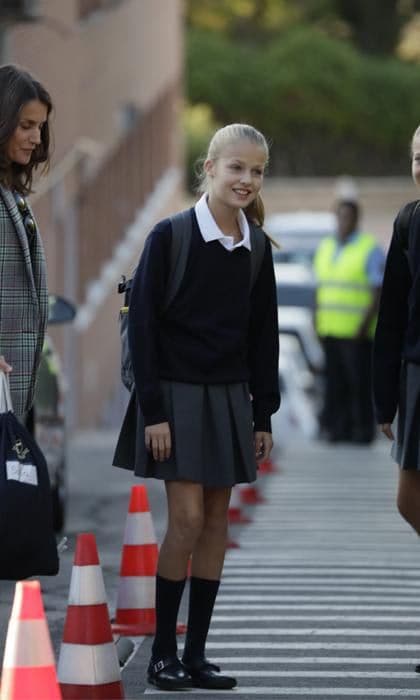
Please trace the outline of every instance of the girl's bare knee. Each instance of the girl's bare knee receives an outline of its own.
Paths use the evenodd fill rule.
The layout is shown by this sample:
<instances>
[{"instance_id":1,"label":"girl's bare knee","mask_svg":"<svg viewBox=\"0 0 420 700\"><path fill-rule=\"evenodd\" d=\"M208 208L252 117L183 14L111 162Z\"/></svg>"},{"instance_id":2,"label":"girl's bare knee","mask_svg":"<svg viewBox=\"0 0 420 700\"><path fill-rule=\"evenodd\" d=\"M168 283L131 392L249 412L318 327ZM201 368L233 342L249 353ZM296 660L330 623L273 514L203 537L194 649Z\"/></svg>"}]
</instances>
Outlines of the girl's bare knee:
<instances>
[{"instance_id":1,"label":"girl's bare knee","mask_svg":"<svg viewBox=\"0 0 420 700\"><path fill-rule=\"evenodd\" d=\"M420 512L418 506L417 499L414 499L404 491L400 490L397 497L397 509L403 519L420 535Z\"/></svg>"},{"instance_id":2,"label":"girl's bare knee","mask_svg":"<svg viewBox=\"0 0 420 700\"><path fill-rule=\"evenodd\" d=\"M228 524L228 518L226 513L217 517L209 516L206 517L203 524L203 530L202 532L203 536L212 537L214 538L223 537L227 534Z\"/></svg>"},{"instance_id":3,"label":"girl's bare knee","mask_svg":"<svg viewBox=\"0 0 420 700\"><path fill-rule=\"evenodd\" d=\"M179 544L187 549L192 549L202 533L203 527L203 514L198 510L194 510L184 510L173 515L170 521L168 530L171 534L179 543Z\"/></svg>"},{"instance_id":4,"label":"girl's bare knee","mask_svg":"<svg viewBox=\"0 0 420 700\"><path fill-rule=\"evenodd\" d=\"M400 492L399 492L397 496L396 504L399 513L403 519L407 520L409 515L409 510L407 500L404 495Z\"/></svg>"}]
</instances>

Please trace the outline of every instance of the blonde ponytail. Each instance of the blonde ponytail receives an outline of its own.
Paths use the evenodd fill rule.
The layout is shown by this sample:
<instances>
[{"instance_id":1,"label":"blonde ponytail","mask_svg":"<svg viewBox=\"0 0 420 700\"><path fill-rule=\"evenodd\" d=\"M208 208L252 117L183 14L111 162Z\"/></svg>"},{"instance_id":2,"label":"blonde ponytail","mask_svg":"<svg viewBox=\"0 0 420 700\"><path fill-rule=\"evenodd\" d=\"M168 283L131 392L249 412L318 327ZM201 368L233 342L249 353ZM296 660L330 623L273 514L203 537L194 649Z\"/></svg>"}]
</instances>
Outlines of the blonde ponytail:
<instances>
[{"instance_id":1,"label":"blonde ponytail","mask_svg":"<svg viewBox=\"0 0 420 700\"><path fill-rule=\"evenodd\" d=\"M244 210L244 212L249 222L261 227L263 226L265 217L265 209L263 201L261 195L258 193L254 201L249 204Z\"/></svg>"},{"instance_id":2,"label":"blonde ponytail","mask_svg":"<svg viewBox=\"0 0 420 700\"><path fill-rule=\"evenodd\" d=\"M264 204L262 198L260 194L258 194L255 200L243 210L249 222L259 227L263 227L265 216L265 209ZM265 234L275 248L280 249L280 245L270 236L264 231Z\"/></svg>"},{"instance_id":3,"label":"blonde ponytail","mask_svg":"<svg viewBox=\"0 0 420 700\"><path fill-rule=\"evenodd\" d=\"M413 154L414 144L414 143L419 141L420 139L420 126L418 126L415 131L412 137L411 144L411 154Z\"/></svg>"}]
</instances>

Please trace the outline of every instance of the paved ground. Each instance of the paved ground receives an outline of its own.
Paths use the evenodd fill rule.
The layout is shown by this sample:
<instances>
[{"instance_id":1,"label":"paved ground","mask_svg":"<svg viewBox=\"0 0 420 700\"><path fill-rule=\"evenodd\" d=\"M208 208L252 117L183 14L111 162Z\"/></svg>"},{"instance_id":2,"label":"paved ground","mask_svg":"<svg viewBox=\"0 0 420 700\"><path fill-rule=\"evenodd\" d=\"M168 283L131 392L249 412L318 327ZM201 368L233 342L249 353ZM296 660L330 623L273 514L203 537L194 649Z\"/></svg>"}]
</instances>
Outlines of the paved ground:
<instances>
[{"instance_id":1,"label":"paved ground","mask_svg":"<svg viewBox=\"0 0 420 700\"><path fill-rule=\"evenodd\" d=\"M281 468L276 474L259 479L267 503L246 510L254 522L231 532L241 546L239 550L229 550L208 644L208 655L238 677L238 689L229 693L216 693L216 697L265 698L321 698L328 699L420 697L420 679L413 671L414 664L420 660L420 551L418 539L394 510L396 470L388 455L388 446L382 441L373 448L334 448L304 441L295 435L278 461ZM58 655L66 608L75 537L82 530L94 531L97 537L111 614L114 610L122 539L131 475L110 468L115 436L91 433L73 440L70 452L71 511L68 526L70 548L62 558L60 576L42 581L46 609L55 650ZM134 700L145 695L166 696L144 685L144 675L151 639L139 639L137 653L122 673L127 700ZM152 483L149 492L158 539L162 537L165 518L162 489ZM2 644L12 598L12 585L1 583L0 630ZM215 697L213 693L187 692L189 698ZM185 620L185 606L179 617Z\"/></svg>"},{"instance_id":2,"label":"paved ground","mask_svg":"<svg viewBox=\"0 0 420 700\"><path fill-rule=\"evenodd\" d=\"M239 537L241 549L229 551L208 645L209 656L239 678L238 690L228 693L216 693L217 697L237 696L246 700L256 696L267 698L385 698L420 697L420 678L412 670L420 658L420 550L417 538L401 520L394 508L395 468L388 456L388 446L382 442L372 449L346 448L339 449L304 443L294 444L281 461L281 471L260 481L268 502L254 509L252 524L244 527ZM210 693L191 691L187 697L212 697ZM147 688L145 694L160 697L168 694Z\"/></svg>"}]
</instances>

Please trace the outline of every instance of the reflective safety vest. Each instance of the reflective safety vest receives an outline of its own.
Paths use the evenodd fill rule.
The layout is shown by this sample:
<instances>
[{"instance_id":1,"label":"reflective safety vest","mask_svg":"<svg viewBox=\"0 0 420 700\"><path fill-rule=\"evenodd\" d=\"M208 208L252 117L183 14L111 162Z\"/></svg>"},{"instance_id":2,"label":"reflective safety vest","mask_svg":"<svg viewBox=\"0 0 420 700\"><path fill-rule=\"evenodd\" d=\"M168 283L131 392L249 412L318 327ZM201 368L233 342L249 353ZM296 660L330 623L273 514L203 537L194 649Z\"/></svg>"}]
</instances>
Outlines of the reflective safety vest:
<instances>
[{"instance_id":1,"label":"reflective safety vest","mask_svg":"<svg viewBox=\"0 0 420 700\"><path fill-rule=\"evenodd\" d=\"M329 336L341 338L352 338L356 336L367 310L373 301L373 292L366 271L366 264L370 253L377 245L376 239L372 235L364 233L358 233L354 239L340 247L340 251L336 251L339 244L335 237L327 237L321 243L315 255L314 268L318 283L317 294L316 329L320 336ZM368 336L373 337L376 324L376 317L372 322Z\"/></svg>"}]
</instances>

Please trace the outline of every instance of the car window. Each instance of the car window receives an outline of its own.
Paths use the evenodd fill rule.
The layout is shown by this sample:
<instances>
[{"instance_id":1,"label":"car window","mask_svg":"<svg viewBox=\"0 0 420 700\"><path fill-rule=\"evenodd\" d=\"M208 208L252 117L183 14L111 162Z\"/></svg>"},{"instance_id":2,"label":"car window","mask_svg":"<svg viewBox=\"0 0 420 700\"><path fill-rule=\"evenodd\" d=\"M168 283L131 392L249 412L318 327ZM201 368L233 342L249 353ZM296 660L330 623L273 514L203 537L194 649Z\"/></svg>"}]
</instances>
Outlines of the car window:
<instances>
[{"instance_id":1,"label":"car window","mask_svg":"<svg viewBox=\"0 0 420 700\"><path fill-rule=\"evenodd\" d=\"M316 288L314 284L304 284L282 283L277 283L277 302L279 306L290 306L313 309L315 308Z\"/></svg>"},{"instance_id":2,"label":"car window","mask_svg":"<svg viewBox=\"0 0 420 700\"><path fill-rule=\"evenodd\" d=\"M295 263L307 265L312 266L315 250L313 249L300 249L298 250L273 250L273 259L274 263Z\"/></svg>"},{"instance_id":3,"label":"car window","mask_svg":"<svg viewBox=\"0 0 420 700\"><path fill-rule=\"evenodd\" d=\"M336 228L336 221L335 216L332 212L322 211L296 211L273 214L268 216L264 226L267 232L276 242L280 246L279 250L273 249L274 262L297 263L311 264L316 250L323 238L327 235L334 235Z\"/></svg>"}]
</instances>

